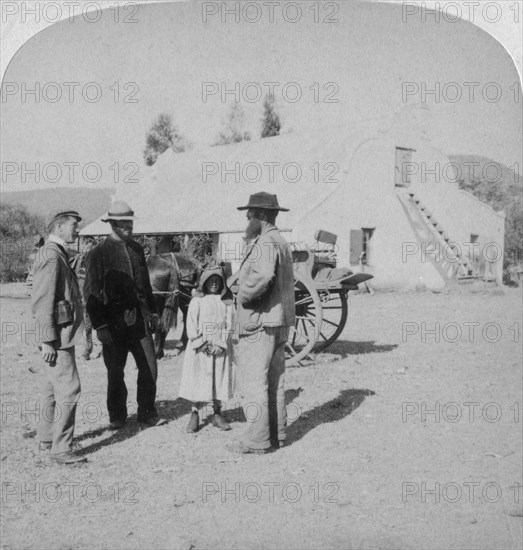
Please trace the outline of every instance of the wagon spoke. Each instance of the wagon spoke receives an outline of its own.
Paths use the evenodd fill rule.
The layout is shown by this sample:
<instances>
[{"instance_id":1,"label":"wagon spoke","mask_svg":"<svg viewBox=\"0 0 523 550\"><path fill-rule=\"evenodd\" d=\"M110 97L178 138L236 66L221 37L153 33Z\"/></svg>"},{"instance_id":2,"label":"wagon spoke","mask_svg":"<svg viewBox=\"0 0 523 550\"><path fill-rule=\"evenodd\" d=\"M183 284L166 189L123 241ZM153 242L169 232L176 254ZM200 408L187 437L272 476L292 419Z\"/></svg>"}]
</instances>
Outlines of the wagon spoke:
<instances>
[{"instance_id":1,"label":"wagon spoke","mask_svg":"<svg viewBox=\"0 0 523 550\"><path fill-rule=\"evenodd\" d=\"M311 297L309 296L307 296L295 302L295 306L298 306L308 304L312 304L313 302Z\"/></svg>"},{"instance_id":2,"label":"wagon spoke","mask_svg":"<svg viewBox=\"0 0 523 550\"><path fill-rule=\"evenodd\" d=\"M308 340L309 338L309 337L307 329L305 324L305 320L302 320L303 330L304 328L305 335L307 338Z\"/></svg>"},{"instance_id":3,"label":"wagon spoke","mask_svg":"<svg viewBox=\"0 0 523 550\"><path fill-rule=\"evenodd\" d=\"M295 272L294 286L295 298L295 325L289 335L288 343L289 349L287 356L287 366L300 365L300 361L308 356L312 350L319 336L322 316L321 303L318 293L313 284L311 279ZM292 353L290 350L292 346Z\"/></svg>"},{"instance_id":4,"label":"wagon spoke","mask_svg":"<svg viewBox=\"0 0 523 550\"><path fill-rule=\"evenodd\" d=\"M317 313L316 308L312 307L314 308L310 308L305 311L305 314L309 316L310 317L317 317Z\"/></svg>"},{"instance_id":5,"label":"wagon spoke","mask_svg":"<svg viewBox=\"0 0 523 550\"><path fill-rule=\"evenodd\" d=\"M286 348L291 354L291 355L295 356L296 354L295 350L293 348L290 344L286 344Z\"/></svg>"},{"instance_id":6,"label":"wagon spoke","mask_svg":"<svg viewBox=\"0 0 523 550\"><path fill-rule=\"evenodd\" d=\"M292 340L292 347L296 346L295 345L296 338L297 334L297 332L293 326L294 332Z\"/></svg>"},{"instance_id":7,"label":"wagon spoke","mask_svg":"<svg viewBox=\"0 0 523 550\"><path fill-rule=\"evenodd\" d=\"M310 318L305 319L314 326L318 326L318 322L314 319Z\"/></svg>"},{"instance_id":8,"label":"wagon spoke","mask_svg":"<svg viewBox=\"0 0 523 550\"><path fill-rule=\"evenodd\" d=\"M335 341L343 331L347 320L348 309L347 304L347 294L343 293L331 293L326 301L322 305L323 317L318 341L314 347L314 351L318 352L324 350Z\"/></svg>"}]
</instances>

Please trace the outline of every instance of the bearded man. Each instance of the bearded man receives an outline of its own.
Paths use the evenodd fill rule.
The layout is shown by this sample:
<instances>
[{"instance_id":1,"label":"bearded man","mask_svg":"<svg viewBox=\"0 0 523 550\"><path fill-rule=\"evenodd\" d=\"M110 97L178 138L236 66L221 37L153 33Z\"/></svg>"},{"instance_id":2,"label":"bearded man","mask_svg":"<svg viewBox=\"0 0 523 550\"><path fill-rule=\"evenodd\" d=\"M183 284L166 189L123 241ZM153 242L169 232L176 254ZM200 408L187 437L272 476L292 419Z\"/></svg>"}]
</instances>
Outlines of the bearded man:
<instances>
[{"instance_id":1,"label":"bearded man","mask_svg":"<svg viewBox=\"0 0 523 550\"><path fill-rule=\"evenodd\" d=\"M292 259L288 244L274 225L279 212L289 210L278 205L277 195L261 192L250 196L248 204L237 209L247 211L248 226L246 230L246 239L249 243L240 267L237 303L237 322L239 327L238 366L238 383L248 426L241 440L227 448L231 451L243 454L248 453L263 454L283 445L286 438L286 414L284 392L285 348L290 328L295 322L294 281ZM257 414L252 419L254 408Z\"/></svg>"},{"instance_id":2,"label":"bearded man","mask_svg":"<svg viewBox=\"0 0 523 550\"><path fill-rule=\"evenodd\" d=\"M103 347L103 355L108 377L107 404L111 429L120 429L125 425L127 417L127 390L124 379L124 369L129 351L133 355L138 371L137 390L138 422L154 427L167 421L158 417L155 406L157 371L157 364L152 335L158 318L143 249L141 245L132 239L134 213L125 201L116 201L102 221L110 223L112 232L107 238L90 251L87 258L86 277L84 287L84 298L88 315Z\"/></svg>"}]
</instances>

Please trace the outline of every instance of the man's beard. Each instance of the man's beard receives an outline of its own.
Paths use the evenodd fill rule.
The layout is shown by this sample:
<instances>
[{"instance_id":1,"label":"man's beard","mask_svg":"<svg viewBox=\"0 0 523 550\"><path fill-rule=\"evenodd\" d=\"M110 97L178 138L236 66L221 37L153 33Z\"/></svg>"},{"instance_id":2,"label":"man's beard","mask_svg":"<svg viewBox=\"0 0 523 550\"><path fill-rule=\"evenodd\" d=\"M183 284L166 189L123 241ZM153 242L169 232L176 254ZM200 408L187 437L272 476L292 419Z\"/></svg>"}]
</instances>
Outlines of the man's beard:
<instances>
[{"instance_id":1,"label":"man's beard","mask_svg":"<svg viewBox=\"0 0 523 550\"><path fill-rule=\"evenodd\" d=\"M245 232L245 240L248 242L253 240L257 238L261 233L262 229L262 225L261 220L255 218L251 218L249 222Z\"/></svg>"}]
</instances>

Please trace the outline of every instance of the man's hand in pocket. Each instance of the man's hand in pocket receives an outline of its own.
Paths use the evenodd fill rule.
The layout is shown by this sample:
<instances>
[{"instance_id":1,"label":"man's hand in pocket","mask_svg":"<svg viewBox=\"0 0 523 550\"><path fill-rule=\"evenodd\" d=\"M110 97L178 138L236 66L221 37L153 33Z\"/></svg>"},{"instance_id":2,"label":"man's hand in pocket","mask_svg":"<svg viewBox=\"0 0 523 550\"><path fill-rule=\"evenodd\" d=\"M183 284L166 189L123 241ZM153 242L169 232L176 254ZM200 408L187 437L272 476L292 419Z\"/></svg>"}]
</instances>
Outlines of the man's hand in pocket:
<instances>
[{"instance_id":1,"label":"man's hand in pocket","mask_svg":"<svg viewBox=\"0 0 523 550\"><path fill-rule=\"evenodd\" d=\"M161 327L160 317L156 314L150 314L147 319L147 324L150 331L150 332L154 333L158 331Z\"/></svg>"}]
</instances>

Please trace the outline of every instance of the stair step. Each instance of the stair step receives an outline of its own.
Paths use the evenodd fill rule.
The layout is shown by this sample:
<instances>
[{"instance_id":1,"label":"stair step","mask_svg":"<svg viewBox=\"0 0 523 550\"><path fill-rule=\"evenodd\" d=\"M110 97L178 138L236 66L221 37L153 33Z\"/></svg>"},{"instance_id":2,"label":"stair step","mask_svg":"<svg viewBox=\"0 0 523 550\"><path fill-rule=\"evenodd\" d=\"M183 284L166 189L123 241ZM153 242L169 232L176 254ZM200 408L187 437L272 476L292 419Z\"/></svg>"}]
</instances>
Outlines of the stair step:
<instances>
[{"instance_id":1,"label":"stair step","mask_svg":"<svg viewBox=\"0 0 523 550\"><path fill-rule=\"evenodd\" d=\"M468 273L472 272L471 266L469 262L461 257L456 251L459 245L450 241L450 237L446 234L444 230L427 207L423 205L414 192L408 191L408 194L412 200L418 207L418 209L439 234L441 239L450 249L453 253L453 257L452 260L457 261L458 266L463 270ZM468 279L477 277L469 275L464 275L460 277Z\"/></svg>"}]
</instances>

